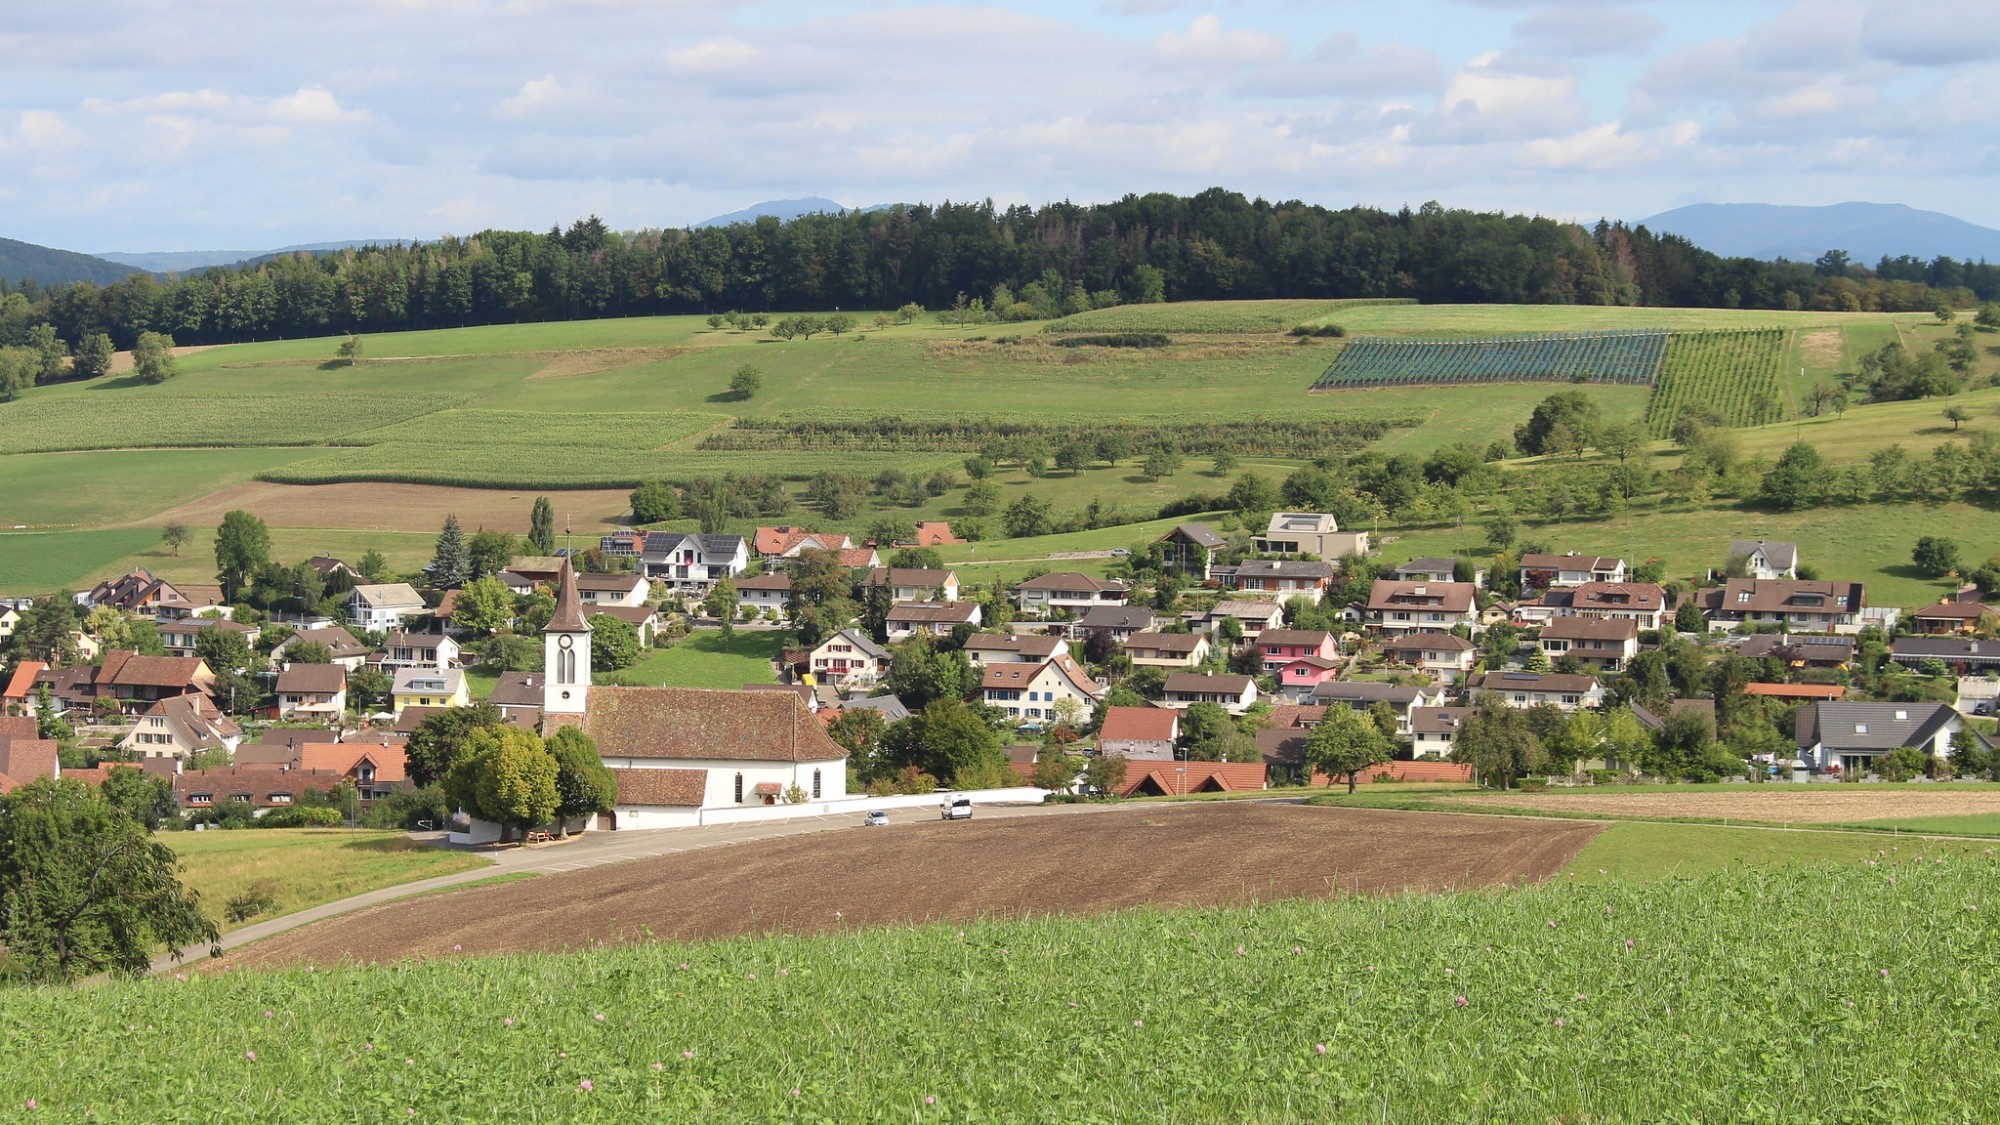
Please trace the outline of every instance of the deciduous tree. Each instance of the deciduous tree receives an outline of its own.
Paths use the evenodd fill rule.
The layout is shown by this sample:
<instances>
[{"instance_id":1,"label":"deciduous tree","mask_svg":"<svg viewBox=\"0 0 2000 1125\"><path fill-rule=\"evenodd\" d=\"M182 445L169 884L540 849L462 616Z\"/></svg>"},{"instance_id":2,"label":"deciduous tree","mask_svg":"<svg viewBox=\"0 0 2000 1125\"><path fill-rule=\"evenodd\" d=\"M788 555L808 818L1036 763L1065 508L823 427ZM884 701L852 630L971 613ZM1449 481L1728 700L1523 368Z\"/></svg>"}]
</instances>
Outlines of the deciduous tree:
<instances>
[{"instance_id":1,"label":"deciduous tree","mask_svg":"<svg viewBox=\"0 0 2000 1125\"><path fill-rule=\"evenodd\" d=\"M558 765L539 736L517 727L480 727L469 734L443 782L448 797L474 817L501 825L503 841L508 829L524 831L552 819L562 799L557 787Z\"/></svg>"},{"instance_id":2,"label":"deciduous tree","mask_svg":"<svg viewBox=\"0 0 2000 1125\"><path fill-rule=\"evenodd\" d=\"M271 540L268 528L263 520L244 510L232 510L226 514L217 529L214 546L219 578L225 600L234 601L241 594L251 578L270 563Z\"/></svg>"},{"instance_id":3,"label":"deciduous tree","mask_svg":"<svg viewBox=\"0 0 2000 1125\"><path fill-rule=\"evenodd\" d=\"M531 526L529 534L530 549L533 553L545 556L553 556L556 549L553 506L547 496L537 496L531 510Z\"/></svg>"},{"instance_id":4,"label":"deciduous tree","mask_svg":"<svg viewBox=\"0 0 2000 1125\"><path fill-rule=\"evenodd\" d=\"M1312 729L1304 748L1305 762L1311 770L1326 774L1330 779L1344 775L1349 793L1355 792L1359 773L1367 767L1390 759L1395 746L1368 716L1345 706L1335 705L1327 708L1324 719Z\"/></svg>"}]
</instances>

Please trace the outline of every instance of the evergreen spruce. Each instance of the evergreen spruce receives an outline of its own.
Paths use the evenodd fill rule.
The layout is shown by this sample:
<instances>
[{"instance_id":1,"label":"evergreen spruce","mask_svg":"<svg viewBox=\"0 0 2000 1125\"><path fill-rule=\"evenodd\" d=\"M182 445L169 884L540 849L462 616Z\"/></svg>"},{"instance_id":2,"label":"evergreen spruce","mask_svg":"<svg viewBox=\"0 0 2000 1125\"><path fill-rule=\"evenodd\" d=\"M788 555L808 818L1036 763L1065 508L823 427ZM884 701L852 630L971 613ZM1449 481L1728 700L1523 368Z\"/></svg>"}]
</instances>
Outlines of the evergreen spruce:
<instances>
[{"instance_id":1,"label":"evergreen spruce","mask_svg":"<svg viewBox=\"0 0 2000 1125\"><path fill-rule=\"evenodd\" d=\"M469 549L454 513L447 517L437 541L430 572L432 582L437 588L448 589L460 586L469 578L471 569Z\"/></svg>"}]
</instances>

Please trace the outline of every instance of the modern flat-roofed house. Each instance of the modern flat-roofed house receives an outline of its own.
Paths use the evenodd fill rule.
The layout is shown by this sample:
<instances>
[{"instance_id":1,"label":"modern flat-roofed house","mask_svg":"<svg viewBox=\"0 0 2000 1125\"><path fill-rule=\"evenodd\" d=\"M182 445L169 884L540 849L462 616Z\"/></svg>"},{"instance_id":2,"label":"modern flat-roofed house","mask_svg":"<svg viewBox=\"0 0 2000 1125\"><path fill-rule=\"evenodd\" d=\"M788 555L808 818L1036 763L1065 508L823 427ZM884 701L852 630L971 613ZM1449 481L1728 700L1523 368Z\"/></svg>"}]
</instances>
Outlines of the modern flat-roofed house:
<instances>
[{"instance_id":1,"label":"modern flat-roofed house","mask_svg":"<svg viewBox=\"0 0 2000 1125\"><path fill-rule=\"evenodd\" d=\"M994 634L980 633L968 638L962 650L975 667L996 663L1040 663L1069 652L1069 643L1064 637L1053 634Z\"/></svg>"},{"instance_id":2,"label":"modern flat-roofed house","mask_svg":"<svg viewBox=\"0 0 2000 1125\"><path fill-rule=\"evenodd\" d=\"M1448 632L1455 626L1464 625L1470 633L1479 630L1475 585L1468 583L1399 582L1378 580L1373 586L1364 614L1366 628L1378 633L1429 632Z\"/></svg>"},{"instance_id":3,"label":"modern flat-roofed house","mask_svg":"<svg viewBox=\"0 0 2000 1125\"><path fill-rule=\"evenodd\" d=\"M1539 642L1541 648L1553 659L1569 656L1605 671L1619 672L1638 651L1638 624L1629 618L1606 618L1565 616L1553 619L1541 630Z\"/></svg>"},{"instance_id":4,"label":"modern flat-roofed house","mask_svg":"<svg viewBox=\"0 0 2000 1125\"><path fill-rule=\"evenodd\" d=\"M1124 650L1134 667L1194 668L1199 666L1209 658L1211 647L1205 634L1184 634L1145 632L1135 634L1125 641Z\"/></svg>"},{"instance_id":5,"label":"modern flat-roofed house","mask_svg":"<svg viewBox=\"0 0 2000 1125\"><path fill-rule=\"evenodd\" d=\"M1948 756L1953 736L1970 728L1983 745L1987 740L1949 705L1938 703L1815 702L1800 707L1795 716L1796 742L1800 757L1816 772L1837 768L1846 775L1871 771L1878 759L1902 747L1913 747L1932 757Z\"/></svg>"},{"instance_id":6,"label":"modern flat-roofed house","mask_svg":"<svg viewBox=\"0 0 2000 1125\"><path fill-rule=\"evenodd\" d=\"M1213 575L1226 590L1274 596L1283 601L1302 596L1317 604L1322 601L1338 569L1331 561L1252 559L1238 564L1213 568Z\"/></svg>"},{"instance_id":7,"label":"modern flat-roofed house","mask_svg":"<svg viewBox=\"0 0 2000 1125\"><path fill-rule=\"evenodd\" d=\"M1018 608L1025 613L1051 616L1063 613L1080 614L1094 607L1126 605L1130 588L1122 582L1095 578L1076 572L1053 572L1017 584L1010 592Z\"/></svg>"},{"instance_id":8,"label":"modern flat-roofed house","mask_svg":"<svg viewBox=\"0 0 2000 1125\"><path fill-rule=\"evenodd\" d=\"M1521 555L1519 581L1523 590L1536 590L1554 587L1573 587L1592 582L1621 583L1627 580L1627 569L1624 559L1586 555L1570 552L1563 554L1528 553Z\"/></svg>"},{"instance_id":9,"label":"modern flat-roofed house","mask_svg":"<svg viewBox=\"0 0 2000 1125\"><path fill-rule=\"evenodd\" d=\"M1401 581L1447 582L1455 581L1459 560L1452 557L1417 557L1400 564L1389 573L1391 578ZM1474 585L1484 584L1481 580L1475 580ZM1484 575L1482 569L1478 573L1482 581Z\"/></svg>"},{"instance_id":10,"label":"modern flat-roofed house","mask_svg":"<svg viewBox=\"0 0 2000 1125\"><path fill-rule=\"evenodd\" d=\"M1330 562L1350 554L1365 554L1369 548L1369 535L1365 532L1342 532L1332 514L1305 512L1277 512L1271 516L1263 535L1253 540L1253 548L1258 554L1311 555Z\"/></svg>"},{"instance_id":11,"label":"modern flat-roofed house","mask_svg":"<svg viewBox=\"0 0 2000 1125\"><path fill-rule=\"evenodd\" d=\"M1494 671L1473 677L1467 687L1474 693L1489 692L1506 705L1516 707L1548 705L1570 712L1602 706L1606 697L1603 687L1595 676L1584 674L1512 672Z\"/></svg>"},{"instance_id":12,"label":"modern flat-roofed house","mask_svg":"<svg viewBox=\"0 0 2000 1125\"><path fill-rule=\"evenodd\" d=\"M878 567L871 569L860 584L866 591L887 588L892 602L901 603L934 601L953 602L958 601L961 587L955 571L946 569Z\"/></svg>"},{"instance_id":13,"label":"modern flat-roofed house","mask_svg":"<svg viewBox=\"0 0 2000 1125\"><path fill-rule=\"evenodd\" d=\"M386 632L400 627L406 618L424 615L428 611L422 596L408 583L358 584L349 594L346 604L350 624L368 632Z\"/></svg>"},{"instance_id":14,"label":"modern flat-roofed house","mask_svg":"<svg viewBox=\"0 0 2000 1125\"><path fill-rule=\"evenodd\" d=\"M1166 546L1165 565L1167 571L1205 582L1211 575L1216 555L1227 547L1226 539L1204 524L1191 522L1178 525L1161 538L1161 542Z\"/></svg>"},{"instance_id":15,"label":"modern flat-roofed house","mask_svg":"<svg viewBox=\"0 0 2000 1125\"><path fill-rule=\"evenodd\" d=\"M1745 577L1768 580L1797 577L1798 553L1797 543L1784 541L1731 540L1726 574L1740 574Z\"/></svg>"},{"instance_id":16,"label":"modern flat-roofed house","mask_svg":"<svg viewBox=\"0 0 2000 1125\"><path fill-rule=\"evenodd\" d=\"M1183 709L1202 702L1215 702L1232 714L1240 715L1256 703L1259 694L1253 677L1231 674L1199 674L1182 672L1167 676L1163 705L1170 708Z\"/></svg>"},{"instance_id":17,"label":"modern flat-roofed house","mask_svg":"<svg viewBox=\"0 0 2000 1125\"><path fill-rule=\"evenodd\" d=\"M1865 584L1854 582L1819 580L1767 580L1730 578L1723 586L1699 591L1697 602L1712 629L1729 630L1743 624L1759 625L1778 624L1797 632L1854 633L1864 628Z\"/></svg>"},{"instance_id":18,"label":"modern flat-roofed house","mask_svg":"<svg viewBox=\"0 0 2000 1125\"><path fill-rule=\"evenodd\" d=\"M1434 632L1416 632L1396 635L1384 640L1381 646L1385 655L1391 662L1410 666L1453 680L1471 671L1476 659L1476 646L1471 642L1450 633Z\"/></svg>"},{"instance_id":19,"label":"modern flat-roofed house","mask_svg":"<svg viewBox=\"0 0 2000 1125\"><path fill-rule=\"evenodd\" d=\"M313 664L293 663L287 665L277 676L275 710L279 720L300 720L309 719L339 722L346 712L347 669L338 664Z\"/></svg>"},{"instance_id":20,"label":"modern flat-roofed house","mask_svg":"<svg viewBox=\"0 0 2000 1125\"><path fill-rule=\"evenodd\" d=\"M1120 754L1131 760L1174 760L1178 733L1179 711L1172 708L1109 706L1098 732L1098 753L1103 754Z\"/></svg>"}]
</instances>

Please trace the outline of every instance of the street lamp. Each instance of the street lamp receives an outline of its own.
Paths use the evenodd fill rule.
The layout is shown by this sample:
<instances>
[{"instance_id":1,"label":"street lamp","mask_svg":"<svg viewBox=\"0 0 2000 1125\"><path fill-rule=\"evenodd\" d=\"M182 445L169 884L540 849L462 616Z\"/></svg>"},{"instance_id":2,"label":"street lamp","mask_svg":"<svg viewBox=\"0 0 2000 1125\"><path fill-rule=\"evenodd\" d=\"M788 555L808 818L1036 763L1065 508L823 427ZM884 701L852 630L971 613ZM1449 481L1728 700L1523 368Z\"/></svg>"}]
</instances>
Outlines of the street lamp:
<instances>
[{"instance_id":1,"label":"street lamp","mask_svg":"<svg viewBox=\"0 0 2000 1125\"><path fill-rule=\"evenodd\" d=\"M1177 775L1176 782L1177 795L1185 795L1186 791L1185 786L1185 775L1187 767L1184 765L1176 767L1175 771Z\"/></svg>"}]
</instances>

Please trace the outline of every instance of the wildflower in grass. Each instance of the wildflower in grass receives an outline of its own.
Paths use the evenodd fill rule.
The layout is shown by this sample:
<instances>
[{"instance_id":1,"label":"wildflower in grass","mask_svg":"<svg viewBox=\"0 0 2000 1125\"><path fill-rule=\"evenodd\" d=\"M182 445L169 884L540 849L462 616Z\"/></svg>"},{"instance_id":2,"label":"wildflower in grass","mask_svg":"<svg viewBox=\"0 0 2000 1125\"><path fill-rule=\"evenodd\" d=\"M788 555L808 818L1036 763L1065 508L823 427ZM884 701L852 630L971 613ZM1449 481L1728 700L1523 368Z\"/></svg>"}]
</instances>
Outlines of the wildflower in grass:
<instances>
[{"instance_id":1,"label":"wildflower in grass","mask_svg":"<svg viewBox=\"0 0 2000 1125\"><path fill-rule=\"evenodd\" d=\"M1562 1029L1565 1025L1565 1021L1561 1018L1557 1018L1554 1022L1555 1028Z\"/></svg>"},{"instance_id":2,"label":"wildflower in grass","mask_svg":"<svg viewBox=\"0 0 2000 1125\"><path fill-rule=\"evenodd\" d=\"M594 1021L601 1022L605 1021L606 1017L603 1013L594 1013Z\"/></svg>"},{"instance_id":3,"label":"wildflower in grass","mask_svg":"<svg viewBox=\"0 0 2000 1125\"><path fill-rule=\"evenodd\" d=\"M1890 975L1890 971L1886 968L1881 968L1879 971L1880 977L1887 979Z\"/></svg>"},{"instance_id":4,"label":"wildflower in grass","mask_svg":"<svg viewBox=\"0 0 2000 1125\"><path fill-rule=\"evenodd\" d=\"M1303 953L1302 947L1296 945L1292 947L1292 952L1294 955Z\"/></svg>"},{"instance_id":5,"label":"wildflower in grass","mask_svg":"<svg viewBox=\"0 0 2000 1125\"><path fill-rule=\"evenodd\" d=\"M414 1117L416 1114L414 1107L406 1107L406 1116Z\"/></svg>"},{"instance_id":6,"label":"wildflower in grass","mask_svg":"<svg viewBox=\"0 0 2000 1125\"><path fill-rule=\"evenodd\" d=\"M688 963L682 962L677 967L677 971L688 971L689 967Z\"/></svg>"},{"instance_id":7,"label":"wildflower in grass","mask_svg":"<svg viewBox=\"0 0 2000 1125\"><path fill-rule=\"evenodd\" d=\"M1553 929L1557 929L1557 922L1551 918L1547 923L1548 928Z\"/></svg>"},{"instance_id":8,"label":"wildflower in grass","mask_svg":"<svg viewBox=\"0 0 2000 1125\"><path fill-rule=\"evenodd\" d=\"M503 1026L510 1027L514 1025L515 1021L512 1017L507 1017L503 1019Z\"/></svg>"},{"instance_id":9,"label":"wildflower in grass","mask_svg":"<svg viewBox=\"0 0 2000 1125\"><path fill-rule=\"evenodd\" d=\"M1584 1002L1588 999L1586 995L1578 992L1575 996L1575 1002Z\"/></svg>"},{"instance_id":10,"label":"wildflower in grass","mask_svg":"<svg viewBox=\"0 0 2000 1125\"><path fill-rule=\"evenodd\" d=\"M405 1063L406 1067L413 1066L414 1064L414 1058L406 1058Z\"/></svg>"},{"instance_id":11,"label":"wildflower in grass","mask_svg":"<svg viewBox=\"0 0 2000 1125\"><path fill-rule=\"evenodd\" d=\"M454 944L453 951L462 951L462 944Z\"/></svg>"},{"instance_id":12,"label":"wildflower in grass","mask_svg":"<svg viewBox=\"0 0 2000 1125\"><path fill-rule=\"evenodd\" d=\"M1144 1024L1143 1019L1135 1019L1132 1025L1136 1028L1143 1028Z\"/></svg>"},{"instance_id":13,"label":"wildflower in grass","mask_svg":"<svg viewBox=\"0 0 2000 1125\"><path fill-rule=\"evenodd\" d=\"M1454 970L1449 967L1445 967L1443 971L1445 975L1454 975Z\"/></svg>"},{"instance_id":14,"label":"wildflower in grass","mask_svg":"<svg viewBox=\"0 0 2000 1125\"><path fill-rule=\"evenodd\" d=\"M33 1110L38 1108L38 1101L34 1098L28 1098L25 1103L25 1109Z\"/></svg>"},{"instance_id":15,"label":"wildflower in grass","mask_svg":"<svg viewBox=\"0 0 2000 1125\"><path fill-rule=\"evenodd\" d=\"M781 976L788 977L790 972L789 968L782 968L779 970Z\"/></svg>"},{"instance_id":16,"label":"wildflower in grass","mask_svg":"<svg viewBox=\"0 0 2000 1125\"><path fill-rule=\"evenodd\" d=\"M1246 948L1242 945L1238 945L1235 950L1236 955L1241 956L1246 955Z\"/></svg>"},{"instance_id":17,"label":"wildflower in grass","mask_svg":"<svg viewBox=\"0 0 2000 1125\"><path fill-rule=\"evenodd\" d=\"M595 1089L592 1080L585 1078L578 1083L578 1091L588 1093Z\"/></svg>"},{"instance_id":18,"label":"wildflower in grass","mask_svg":"<svg viewBox=\"0 0 2000 1125\"><path fill-rule=\"evenodd\" d=\"M1635 942L1631 939L1627 938L1624 942L1625 948L1629 950L1635 948Z\"/></svg>"},{"instance_id":19,"label":"wildflower in grass","mask_svg":"<svg viewBox=\"0 0 2000 1125\"><path fill-rule=\"evenodd\" d=\"M369 1051L375 1050L375 1045L371 1042L365 1042L364 1046L364 1050Z\"/></svg>"},{"instance_id":20,"label":"wildflower in grass","mask_svg":"<svg viewBox=\"0 0 2000 1125\"><path fill-rule=\"evenodd\" d=\"M933 1095L927 1095L925 1098L925 1105L936 1105L936 1097Z\"/></svg>"},{"instance_id":21,"label":"wildflower in grass","mask_svg":"<svg viewBox=\"0 0 2000 1125\"><path fill-rule=\"evenodd\" d=\"M255 1051L247 1051L245 1054L245 1059L252 1062L256 1061L257 1057ZM1886 976L1886 969L1885 971L1884 970Z\"/></svg>"},{"instance_id":22,"label":"wildflower in grass","mask_svg":"<svg viewBox=\"0 0 2000 1125\"><path fill-rule=\"evenodd\" d=\"M685 1060L692 1060L695 1056L695 1052L691 1050L683 1050L681 1057Z\"/></svg>"},{"instance_id":23,"label":"wildflower in grass","mask_svg":"<svg viewBox=\"0 0 2000 1125\"><path fill-rule=\"evenodd\" d=\"M792 1096L797 1097L801 1096L801 1092L799 1088L794 1088L790 1091Z\"/></svg>"},{"instance_id":24,"label":"wildflower in grass","mask_svg":"<svg viewBox=\"0 0 2000 1125\"><path fill-rule=\"evenodd\" d=\"M1327 1053L1328 1048L1325 1043L1317 1043L1314 1048L1317 1055L1323 1055Z\"/></svg>"},{"instance_id":25,"label":"wildflower in grass","mask_svg":"<svg viewBox=\"0 0 2000 1125\"><path fill-rule=\"evenodd\" d=\"M1468 996L1461 994L1456 997L1454 1002L1456 1007L1463 1008L1469 1005Z\"/></svg>"},{"instance_id":26,"label":"wildflower in grass","mask_svg":"<svg viewBox=\"0 0 2000 1125\"><path fill-rule=\"evenodd\" d=\"M262 1016L266 1019L270 1019L274 1018L274 1014L272 1010L265 1010Z\"/></svg>"},{"instance_id":27,"label":"wildflower in grass","mask_svg":"<svg viewBox=\"0 0 2000 1125\"><path fill-rule=\"evenodd\" d=\"M748 979L753 980L758 979L756 972L752 972L748 974Z\"/></svg>"},{"instance_id":28,"label":"wildflower in grass","mask_svg":"<svg viewBox=\"0 0 2000 1125\"><path fill-rule=\"evenodd\" d=\"M651 1069L657 1072L664 1069L664 1063L656 1061L651 1064Z\"/></svg>"}]
</instances>

